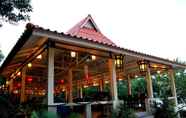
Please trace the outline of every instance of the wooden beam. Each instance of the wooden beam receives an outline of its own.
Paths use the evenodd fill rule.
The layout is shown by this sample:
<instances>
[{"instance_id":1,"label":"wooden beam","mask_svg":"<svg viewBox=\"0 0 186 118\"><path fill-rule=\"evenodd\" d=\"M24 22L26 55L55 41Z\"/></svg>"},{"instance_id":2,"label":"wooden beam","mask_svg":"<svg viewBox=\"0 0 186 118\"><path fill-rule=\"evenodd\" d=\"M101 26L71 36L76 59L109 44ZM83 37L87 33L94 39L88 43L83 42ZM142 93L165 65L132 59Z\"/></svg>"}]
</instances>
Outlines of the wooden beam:
<instances>
[{"instance_id":1,"label":"wooden beam","mask_svg":"<svg viewBox=\"0 0 186 118\"><path fill-rule=\"evenodd\" d=\"M103 51L110 52L118 54L128 55L136 58L148 60L152 62L154 62L169 65L175 67L182 68L186 68L186 65L174 63L174 62L164 59L149 55L147 55L142 53L138 53L134 51L132 51L125 49L113 46L114 47L106 45L92 42L90 44L90 41L86 40L82 40L82 39L69 36L65 35L66 34L62 34L60 35L55 33L49 32L44 32L41 30L37 30L33 32L33 35L40 36L48 37L52 40L59 43L65 43L73 45L77 45L86 48L90 48Z\"/></svg>"}]
</instances>

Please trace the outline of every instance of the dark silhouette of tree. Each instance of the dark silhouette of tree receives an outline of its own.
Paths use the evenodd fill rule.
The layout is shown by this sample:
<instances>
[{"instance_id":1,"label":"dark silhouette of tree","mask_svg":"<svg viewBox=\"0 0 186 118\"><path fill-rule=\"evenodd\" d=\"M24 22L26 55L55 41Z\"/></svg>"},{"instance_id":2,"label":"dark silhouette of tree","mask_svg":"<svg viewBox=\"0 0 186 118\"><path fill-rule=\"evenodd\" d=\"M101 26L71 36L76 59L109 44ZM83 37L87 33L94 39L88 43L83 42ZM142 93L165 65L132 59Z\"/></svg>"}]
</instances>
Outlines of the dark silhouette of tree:
<instances>
[{"instance_id":1,"label":"dark silhouette of tree","mask_svg":"<svg viewBox=\"0 0 186 118\"><path fill-rule=\"evenodd\" d=\"M30 0L0 0L0 26L2 26L3 22L8 22L12 24L14 24L20 21L25 21L30 19L29 13L32 12L32 6L30 4Z\"/></svg>"}]
</instances>

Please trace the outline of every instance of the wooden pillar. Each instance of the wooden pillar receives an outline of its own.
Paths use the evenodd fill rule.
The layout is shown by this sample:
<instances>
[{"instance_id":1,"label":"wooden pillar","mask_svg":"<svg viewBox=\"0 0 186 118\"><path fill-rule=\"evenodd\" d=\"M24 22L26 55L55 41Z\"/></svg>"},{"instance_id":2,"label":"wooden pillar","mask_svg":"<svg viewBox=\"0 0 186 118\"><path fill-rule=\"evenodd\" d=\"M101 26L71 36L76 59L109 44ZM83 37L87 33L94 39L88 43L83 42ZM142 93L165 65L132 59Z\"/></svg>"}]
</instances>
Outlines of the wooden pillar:
<instances>
[{"instance_id":1,"label":"wooden pillar","mask_svg":"<svg viewBox=\"0 0 186 118\"><path fill-rule=\"evenodd\" d=\"M88 79L88 65L84 65L84 69L85 79Z\"/></svg>"},{"instance_id":2,"label":"wooden pillar","mask_svg":"<svg viewBox=\"0 0 186 118\"><path fill-rule=\"evenodd\" d=\"M100 79L99 82L99 88L100 92L103 92L103 79Z\"/></svg>"},{"instance_id":3,"label":"wooden pillar","mask_svg":"<svg viewBox=\"0 0 186 118\"><path fill-rule=\"evenodd\" d=\"M23 67L22 71L21 82L21 92L20 101L21 103L25 102L25 98L26 100L25 95L25 86L26 72L26 67Z\"/></svg>"},{"instance_id":4,"label":"wooden pillar","mask_svg":"<svg viewBox=\"0 0 186 118\"><path fill-rule=\"evenodd\" d=\"M54 101L54 48L50 47L48 49L48 105L53 105Z\"/></svg>"},{"instance_id":5,"label":"wooden pillar","mask_svg":"<svg viewBox=\"0 0 186 118\"><path fill-rule=\"evenodd\" d=\"M174 70L173 69L169 69L169 73L168 71L169 75L169 76L171 87L172 98L173 97L174 97L174 101L175 105L179 104L177 102L177 96L175 83L174 72Z\"/></svg>"},{"instance_id":6,"label":"wooden pillar","mask_svg":"<svg viewBox=\"0 0 186 118\"><path fill-rule=\"evenodd\" d=\"M116 109L118 102L118 95L117 84L116 75L116 71L114 59L109 59L108 61L109 69L110 83L111 90L110 88L111 92L111 94L113 102L113 108Z\"/></svg>"},{"instance_id":7,"label":"wooden pillar","mask_svg":"<svg viewBox=\"0 0 186 118\"><path fill-rule=\"evenodd\" d=\"M152 80L151 76L150 69L147 65L146 79L147 83L147 90L148 98L153 98L153 91Z\"/></svg>"},{"instance_id":8,"label":"wooden pillar","mask_svg":"<svg viewBox=\"0 0 186 118\"><path fill-rule=\"evenodd\" d=\"M129 74L127 77L128 90L128 95L132 95L131 84L131 79Z\"/></svg>"},{"instance_id":9,"label":"wooden pillar","mask_svg":"<svg viewBox=\"0 0 186 118\"><path fill-rule=\"evenodd\" d=\"M67 90L69 90L68 93L68 102L71 103L73 102L73 95L72 97L73 88L72 81L73 77L72 73L72 69L69 69L68 72L68 82L69 86L68 84L69 89Z\"/></svg>"}]
</instances>

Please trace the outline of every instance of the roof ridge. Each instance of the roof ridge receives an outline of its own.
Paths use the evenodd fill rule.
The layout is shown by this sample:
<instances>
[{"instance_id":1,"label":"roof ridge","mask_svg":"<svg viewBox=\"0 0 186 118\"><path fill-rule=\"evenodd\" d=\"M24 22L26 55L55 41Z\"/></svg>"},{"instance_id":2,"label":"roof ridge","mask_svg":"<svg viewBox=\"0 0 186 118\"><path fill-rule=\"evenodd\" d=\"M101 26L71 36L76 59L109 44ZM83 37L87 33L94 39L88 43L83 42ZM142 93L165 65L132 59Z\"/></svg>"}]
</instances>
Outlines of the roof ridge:
<instances>
[{"instance_id":1,"label":"roof ridge","mask_svg":"<svg viewBox=\"0 0 186 118\"><path fill-rule=\"evenodd\" d=\"M105 36L100 30L96 24L94 20L90 14L88 14L88 16L84 18L84 19L79 22L69 30L68 29L67 34L75 35L78 36L83 37L94 40L101 42L110 44L115 45L116 45L116 44ZM88 29L95 29L91 31L92 30L85 30ZM87 24L88 23L90 24Z\"/></svg>"}]
</instances>

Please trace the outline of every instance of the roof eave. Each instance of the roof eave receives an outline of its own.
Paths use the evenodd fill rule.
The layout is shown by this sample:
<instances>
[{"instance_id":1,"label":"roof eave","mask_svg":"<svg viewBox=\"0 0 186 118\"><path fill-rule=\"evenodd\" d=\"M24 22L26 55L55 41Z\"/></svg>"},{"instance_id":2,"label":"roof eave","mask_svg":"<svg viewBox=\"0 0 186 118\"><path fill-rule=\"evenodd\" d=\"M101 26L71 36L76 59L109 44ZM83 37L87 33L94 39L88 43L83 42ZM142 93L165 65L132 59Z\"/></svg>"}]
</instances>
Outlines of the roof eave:
<instances>
[{"instance_id":1,"label":"roof eave","mask_svg":"<svg viewBox=\"0 0 186 118\"><path fill-rule=\"evenodd\" d=\"M111 45L104 44L97 42L90 41L80 37L72 36L68 34L54 32L48 31L41 29L43 30L36 30L32 33L35 35L42 36L46 36L53 40L61 42L61 41L66 42L72 44L81 45L87 47L93 48L110 52L120 54L127 55L135 57L142 59L145 59L150 61L167 65L172 66L172 68L181 68L185 69L186 67L186 65L175 62L161 58L154 56L149 55L141 53L126 49Z\"/></svg>"},{"instance_id":2,"label":"roof eave","mask_svg":"<svg viewBox=\"0 0 186 118\"><path fill-rule=\"evenodd\" d=\"M10 52L2 64L0 68L0 73L2 73L3 69L9 64L7 63L11 63L10 62L16 54L22 47L26 42L32 34L34 26L31 24L27 24L26 27L25 31L23 33L14 46L11 50Z\"/></svg>"}]
</instances>

